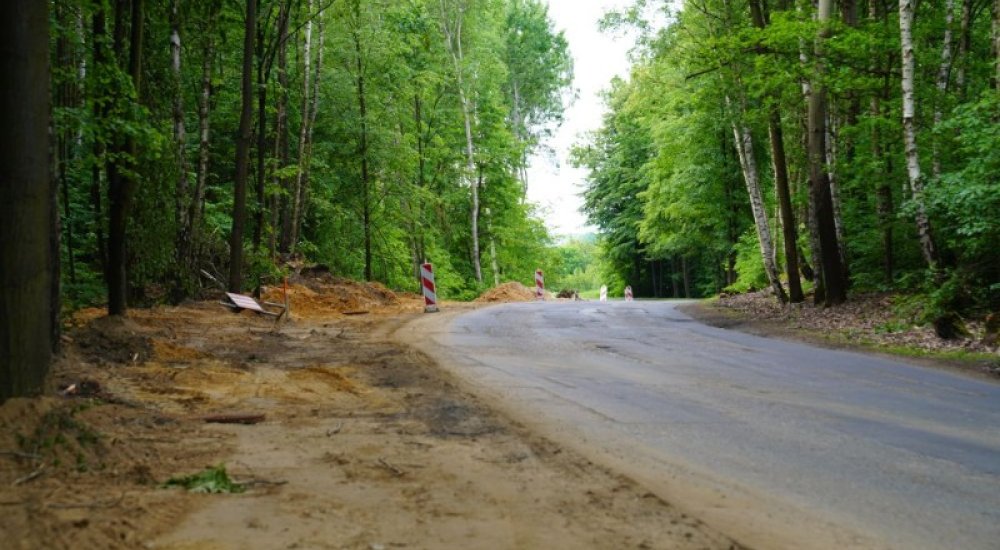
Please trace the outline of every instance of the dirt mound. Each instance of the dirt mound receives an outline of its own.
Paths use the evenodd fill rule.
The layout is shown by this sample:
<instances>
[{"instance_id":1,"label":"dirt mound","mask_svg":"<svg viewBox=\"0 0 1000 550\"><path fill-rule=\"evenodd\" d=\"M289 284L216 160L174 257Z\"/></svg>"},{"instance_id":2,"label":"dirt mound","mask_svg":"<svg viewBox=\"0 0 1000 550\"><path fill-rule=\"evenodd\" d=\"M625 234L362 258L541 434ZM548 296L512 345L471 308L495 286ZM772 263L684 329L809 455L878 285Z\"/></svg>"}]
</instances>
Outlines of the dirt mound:
<instances>
[{"instance_id":1,"label":"dirt mound","mask_svg":"<svg viewBox=\"0 0 1000 550\"><path fill-rule=\"evenodd\" d=\"M400 299L393 291L376 282L361 282L335 277L326 273L307 278L295 277L288 287L288 295L293 317L315 318L336 314L366 312L371 310L396 306L400 305ZM281 287L271 287L264 293L263 299L270 302L281 303L283 299Z\"/></svg>"},{"instance_id":2,"label":"dirt mound","mask_svg":"<svg viewBox=\"0 0 1000 550\"><path fill-rule=\"evenodd\" d=\"M150 337L142 333L141 327L130 319L117 316L105 316L96 318L84 327L71 333L71 337L76 343L82 358L86 361L97 364L142 362L150 358L153 352L153 347Z\"/></svg>"},{"instance_id":3,"label":"dirt mound","mask_svg":"<svg viewBox=\"0 0 1000 550\"><path fill-rule=\"evenodd\" d=\"M535 300L535 292L518 282L507 282L491 289L484 293L474 301L479 302L492 303L499 302L523 302Z\"/></svg>"}]
</instances>

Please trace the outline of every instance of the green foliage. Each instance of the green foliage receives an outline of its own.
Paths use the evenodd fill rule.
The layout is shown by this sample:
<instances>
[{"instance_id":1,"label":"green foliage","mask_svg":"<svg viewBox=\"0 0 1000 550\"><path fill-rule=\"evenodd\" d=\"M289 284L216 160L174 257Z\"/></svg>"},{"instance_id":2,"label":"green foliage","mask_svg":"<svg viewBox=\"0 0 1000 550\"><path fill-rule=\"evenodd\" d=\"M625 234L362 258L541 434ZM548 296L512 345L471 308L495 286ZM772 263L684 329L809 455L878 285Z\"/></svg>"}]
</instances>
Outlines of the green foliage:
<instances>
[{"instance_id":1,"label":"green foliage","mask_svg":"<svg viewBox=\"0 0 1000 550\"><path fill-rule=\"evenodd\" d=\"M727 291L739 293L762 289L768 287L768 280L765 272L756 234L752 231L748 231L741 236L736 247L736 259L735 266L738 276L736 282L726 288Z\"/></svg>"},{"instance_id":2,"label":"green foliage","mask_svg":"<svg viewBox=\"0 0 1000 550\"><path fill-rule=\"evenodd\" d=\"M773 235L779 235L772 193L774 176L768 143L771 112L776 111L783 135L794 212L804 259L817 268L808 233L809 165L806 149L806 104L802 84L821 85L829 91L829 172L838 190L840 220L854 289L899 289L920 294L928 303L923 318L954 310L968 311L999 302L1000 261L993 250L1000 239L1000 193L995 176L1000 170L1000 126L996 117L1000 104L991 78L996 55L990 52L989 16L974 17L969 27L953 28L952 66L941 67L944 2L921 3L915 27L918 140L927 196L913 197L908 185L902 144L899 23L893 7L874 6L851 23L834 14L819 62L812 47L820 29L811 5L767 5L762 27L751 19L751 3L716 0L683 3L657 31L648 19L650 3L640 0L604 18L606 27L639 30L641 48L627 81L612 82L607 97L608 112L602 128L577 147L575 162L589 171L586 208L592 222L600 228L611 269L626 281L655 273L639 292L685 280L700 293L716 292L734 279L725 271L732 264L737 275L729 290L745 291L762 287L765 280L733 140L733 122L749 127ZM914 221L920 199L924 199L947 272L927 274ZM942 70L949 78L943 91L936 81Z\"/></svg>"},{"instance_id":3,"label":"green foliage","mask_svg":"<svg viewBox=\"0 0 1000 550\"><path fill-rule=\"evenodd\" d=\"M201 471L190 475L172 477L163 484L163 488L180 487L194 493L222 494L239 493L245 492L245 486L234 482L228 475L224 463L216 466L208 467Z\"/></svg>"},{"instance_id":4,"label":"green foliage","mask_svg":"<svg viewBox=\"0 0 1000 550\"><path fill-rule=\"evenodd\" d=\"M243 287L280 275L282 238L289 232L294 182L303 182L302 224L294 248L303 261L325 263L338 275L362 279L370 267L372 277L396 289L417 290L415 263L427 259L436 265L442 295L451 299L476 297L484 288L475 281L471 253L469 177L482 179L479 247L488 281L492 247L502 277L530 278L535 268L556 268L559 257L533 205L526 203L521 175L530 152L560 120L573 71L568 45L539 0L369 2L347 1L312 8L287 0L260 3L258 42L254 60L254 132L263 127L263 141L252 140ZM145 42L141 89L136 89L128 72L128 40L115 45L115 35L128 37L129 4L70 0L56 4L52 13L54 120L61 168L64 302L69 309L101 302L108 229L108 166L113 162L134 171L138 181L128 216L128 278L132 305L181 299L196 292L197 271L226 272L232 223L234 163L240 107L244 5L216 0L180 6L176 31L181 44L179 79L172 69L173 20L168 3L148 5L144 18ZM457 74L474 109L472 127L477 175L464 173L465 135ZM444 21L461 21L463 58L457 66L442 31ZM277 23L283 6L290 17L282 62ZM299 136L315 93L319 107L311 134ZM175 106L186 129L182 143L176 143ZM305 75L306 27L311 29L310 73ZM186 215L198 209L198 223L186 228ZM195 183L205 183L202 200L195 195ZM135 152L120 147L127 139L135 143ZM199 125L207 121L205 150ZM287 67L283 86L280 65ZM256 102L265 93L261 111Z\"/></svg>"}]
</instances>

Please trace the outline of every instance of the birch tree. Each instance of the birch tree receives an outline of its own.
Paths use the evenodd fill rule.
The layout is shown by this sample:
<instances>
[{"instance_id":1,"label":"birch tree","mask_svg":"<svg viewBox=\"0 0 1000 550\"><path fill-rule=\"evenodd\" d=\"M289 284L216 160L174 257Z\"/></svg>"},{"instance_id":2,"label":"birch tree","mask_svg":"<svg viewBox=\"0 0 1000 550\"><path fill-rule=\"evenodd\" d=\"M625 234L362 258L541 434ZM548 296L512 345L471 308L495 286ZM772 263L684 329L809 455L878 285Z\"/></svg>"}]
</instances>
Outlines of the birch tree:
<instances>
[{"instance_id":1,"label":"birch tree","mask_svg":"<svg viewBox=\"0 0 1000 550\"><path fill-rule=\"evenodd\" d=\"M937 270L939 263L938 252L931 231L931 225L926 206L924 184L921 168L917 140L915 82L916 61L912 30L914 16L915 0L899 0L899 17L902 60L902 117L907 174L913 201L916 209L915 217L921 250L925 261L931 270Z\"/></svg>"},{"instance_id":2,"label":"birch tree","mask_svg":"<svg viewBox=\"0 0 1000 550\"><path fill-rule=\"evenodd\" d=\"M462 114L465 139L465 167L463 178L470 189L471 197L470 215L471 247L471 259L477 284L482 284L483 279L480 256L479 229L480 192L478 179L476 175L476 162L472 114L474 109L471 96L472 88L467 82L463 44L463 27L468 4L466 0L440 0L439 6L440 26L445 39L446 48L452 60Z\"/></svg>"}]
</instances>

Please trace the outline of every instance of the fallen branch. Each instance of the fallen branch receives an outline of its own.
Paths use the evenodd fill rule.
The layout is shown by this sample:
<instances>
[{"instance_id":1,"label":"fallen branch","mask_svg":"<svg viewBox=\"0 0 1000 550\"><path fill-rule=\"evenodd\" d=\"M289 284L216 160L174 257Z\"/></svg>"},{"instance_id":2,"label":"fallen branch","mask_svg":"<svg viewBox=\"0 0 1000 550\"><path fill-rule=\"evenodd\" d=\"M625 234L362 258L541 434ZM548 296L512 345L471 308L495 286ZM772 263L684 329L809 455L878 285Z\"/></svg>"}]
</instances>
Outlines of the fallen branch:
<instances>
[{"instance_id":1,"label":"fallen branch","mask_svg":"<svg viewBox=\"0 0 1000 550\"><path fill-rule=\"evenodd\" d=\"M0 451L0 455L9 456L20 458L36 460L41 458L40 455L35 454L16 451Z\"/></svg>"},{"instance_id":2,"label":"fallen branch","mask_svg":"<svg viewBox=\"0 0 1000 550\"><path fill-rule=\"evenodd\" d=\"M29 482L34 479L40 476L43 472L45 468L44 464L38 468L34 471L22 477L15 480L12 484L12 486L18 486L25 483Z\"/></svg>"},{"instance_id":3,"label":"fallen branch","mask_svg":"<svg viewBox=\"0 0 1000 550\"><path fill-rule=\"evenodd\" d=\"M122 493L115 501L95 501L88 503L53 503L48 505L49 508L60 509L73 509L77 508L96 509L100 509L117 507L124 499L126 493Z\"/></svg>"},{"instance_id":4,"label":"fallen branch","mask_svg":"<svg viewBox=\"0 0 1000 550\"><path fill-rule=\"evenodd\" d=\"M241 424L256 424L265 421L265 414L220 414L202 417L202 420L207 423Z\"/></svg>"},{"instance_id":5,"label":"fallen branch","mask_svg":"<svg viewBox=\"0 0 1000 550\"><path fill-rule=\"evenodd\" d=\"M343 427L343 423L338 423L334 428L327 430L326 435L329 437L337 434L340 433Z\"/></svg>"},{"instance_id":6,"label":"fallen branch","mask_svg":"<svg viewBox=\"0 0 1000 550\"><path fill-rule=\"evenodd\" d=\"M405 472L387 461L381 457L376 461L379 465L395 474L395 475L400 477L405 475Z\"/></svg>"},{"instance_id":7,"label":"fallen branch","mask_svg":"<svg viewBox=\"0 0 1000 550\"><path fill-rule=\"evenodd\" d=\"M233 482L243 486L266 485L279 486L287 484L289 482L286 480L280 480L274 481L256 478L252 478L248 480L238 480L234 479Z\"/></svg>"}]
</instances>

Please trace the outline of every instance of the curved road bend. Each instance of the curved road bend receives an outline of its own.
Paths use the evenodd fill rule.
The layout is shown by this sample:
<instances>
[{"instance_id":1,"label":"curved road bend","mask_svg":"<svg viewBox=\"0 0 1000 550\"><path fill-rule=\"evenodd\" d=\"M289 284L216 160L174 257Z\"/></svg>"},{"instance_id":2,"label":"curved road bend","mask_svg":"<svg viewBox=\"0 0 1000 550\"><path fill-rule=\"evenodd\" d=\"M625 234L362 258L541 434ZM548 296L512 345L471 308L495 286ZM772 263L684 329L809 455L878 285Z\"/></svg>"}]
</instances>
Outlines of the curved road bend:
<instances>
[{"instance_id":1,"label":"curved road bend","mask_svg":"<svg viewBox=\"0 0 1000 550\"><path fill-rule=\"evenodd\" d=\"M448 369L498 399L503 409L550 437L631 476L676 505L749 546L764 548L881 548L1000 549L1000 384L888 360L749 335L701 325L677 309L679 302L633 302L575 302L511 304L479 309L462 315L425 316L403 329L406 336Z\"/></svg>"}]
</instances>

